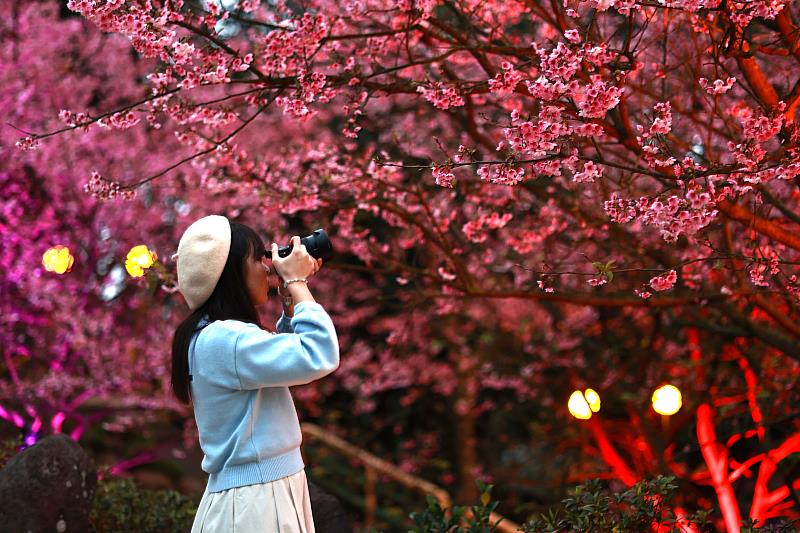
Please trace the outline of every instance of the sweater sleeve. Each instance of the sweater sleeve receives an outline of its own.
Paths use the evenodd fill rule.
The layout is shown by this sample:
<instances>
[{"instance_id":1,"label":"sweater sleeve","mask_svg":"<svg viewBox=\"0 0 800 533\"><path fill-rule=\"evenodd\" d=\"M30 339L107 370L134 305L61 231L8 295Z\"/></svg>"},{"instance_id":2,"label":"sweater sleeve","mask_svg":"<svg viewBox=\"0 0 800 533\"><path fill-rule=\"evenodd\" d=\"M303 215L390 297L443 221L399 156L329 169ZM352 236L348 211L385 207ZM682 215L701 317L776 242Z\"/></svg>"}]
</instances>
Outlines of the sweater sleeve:
<instances>
[{"instance_id":1,"label":"sweater sleeve","mask_svg":"<svg viewBox=\"0 0 800 533\"><path fill-rule=\"evenodd\" d=\"M319 379L333 372L339 366L339 351L338 340L332 320L320 304L316 302L304 301L295 305L295 313L289 322L295 333L284 333L272 334L253 324L247 324L237 335L234 351L234 369L241 389L256 389L266 387L274 387L300 385Z\"/></svg>"},{"instance_id":2,"label":"sweater sleeve","mask_svg":"<svg viewBox=\"0 0 800 533\"><path fill-rule=\"evenodd\" d=\"M293 329L291 325L291 318L293 317L288 317L283 311L281 315L276 324L276 330L280 333L293 333Z\"/></svg>"}]
</instances>

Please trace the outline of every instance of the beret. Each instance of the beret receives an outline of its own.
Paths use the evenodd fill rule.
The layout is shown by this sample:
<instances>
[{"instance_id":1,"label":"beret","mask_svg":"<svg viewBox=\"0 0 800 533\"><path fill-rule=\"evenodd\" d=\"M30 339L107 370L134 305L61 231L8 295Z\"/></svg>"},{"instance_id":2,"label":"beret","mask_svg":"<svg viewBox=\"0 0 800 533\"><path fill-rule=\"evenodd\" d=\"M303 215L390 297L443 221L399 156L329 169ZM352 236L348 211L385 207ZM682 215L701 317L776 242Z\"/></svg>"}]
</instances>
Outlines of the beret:
<instances>
[{"instance_id":1,"label":"beret","mask_svg":"<svg viewBox=\"0 0 800 533\"><path fill-rule=\"evenodd\" d=\"M177 271L178 289L184 297L190 309L194 311L204 304L213 292L225 266L230 251L231 239L231 229L229 220L223 215L209 215L195 221L184 232L179 243L177 253L172 255L172 260L177 259Z\"/></svg>"}]
</instances>

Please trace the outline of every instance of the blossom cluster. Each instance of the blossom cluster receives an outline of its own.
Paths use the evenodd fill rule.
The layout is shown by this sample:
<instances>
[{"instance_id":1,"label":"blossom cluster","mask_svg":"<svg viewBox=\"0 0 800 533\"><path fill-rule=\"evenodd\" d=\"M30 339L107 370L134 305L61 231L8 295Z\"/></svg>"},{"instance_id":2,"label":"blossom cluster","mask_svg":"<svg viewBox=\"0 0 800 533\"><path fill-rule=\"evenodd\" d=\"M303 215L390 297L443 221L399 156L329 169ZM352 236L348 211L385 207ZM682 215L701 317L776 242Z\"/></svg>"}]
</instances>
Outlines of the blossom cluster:
<instances>
[{"instance_id":1,"label":"blossom cluster","mask_svg":"<svg viewBox=\"0 0 800 533\"><path fill-rule=\"evenodd\" d=\"M93 171L90 178L84 186L84 192L88 193L93 197L100 200L111 200L119 196L125 200L132 200L135 196L136 191L133 189L122 189L120 182L109 180L101 175L97 172Z\"/></svg>"},{"instance_id":2,"label":"blossom cluster","mask_svg":"<svg viewBox=\"0 0 800 533\"><path fill-rule=\"evenodd\" d=\"M432 82L427 85L421 85L417 87L416 91L422 94L423 98L434 105L434 107L444 110L454 107L464 106L465 102L452 85L447 84L443 82Z\"/></svg>"},{"instance_id":3,"label":"blossom cluster","mask_svg":"<svg viewBox=\"0 0 800 533\"><path fill-rule=\"evenodd\" d=\"M665 291L671 289L675 284L677 280L677 274L675 270L670 270L666 275L658 276L651 278L649 283L652 288L656 291Z\"/></svg>"},{"instance_id":4,"label":"blossom cluster","mask_svg":"<svg viewBox=\"0 0 800 533\"><path fill-rule=\"evenodd\" d=\"M455 177L454 174L450 168L446 166L434 166L432 170L432 174L435 179L436 184L442 187L453 188L453 181Z\"/></svg>"},{"instance_id":5,"label":"blossom cluster","mask_svg":"<svg viewBox=\"0 0 800 533\"><path fill-rule=\"evenodd\" d=\"M747 170L755 170L767 153L764 143L775 137L783 126L784 116L781 112L777 112L772 118L760 111L756 111L745 105L733 105L729 111L730 115L738 119L741 123L744 139L742 143L728 142L728 147L732 152L737 163ZM784 105L781 101L778 111L784 110Z\"/></svg>"},{"instance_id":6,"label":"blossom cluster","mask_svg":"<svg viewBox=\"0 0 800 533\"><path fill-rule=\"evenodd\" d=\"M523 78L523 74L516 70L513 64L507 61L503 61L501 64L501 71L496 74L495 77L489 80L489 85L490 91L498 95L506 95L514 92L517 86Z\"/></svg>"},{"instance_id":7,"label":"blossom cluster","mask_svg":"<svg viewBox=\"0 0 800 533\"><path fill-rule=\"evenodd\" d=\"M617 193L613 193L610 199L604 202L604 209L613 222L626 223L637 220L646 225L652 225L658 228L663 239L668 242L675 242L680 235L694 235L709 224L716 218L718 211L713 208L713 199L710 193L694 188L686 192L686 199L673 195L664 201L643 196L638 201L622 199Z\"/></svg>"},{"instance_id":8,"label":"blossom cluster","mask_svg":"<svg viewBox=\"0 0 800 533\"><path fill-rule=\"evenodd\" d=\"M580 94L578 105L580 116L588 118L603 118L609 110L617 106L623 93L623 89L608 84L595 75L592 79L592 83L584 88Z\"/></svg>"},{"instance_id":9,"label":"blossom cluster","mask_svg":"<svg viewBox=\"0 0 800 533\"><path fill-rule=\"evenodd\" d=\"M654 105L653 114L653 120L649 128L645 131L642 125L635 126L640 134L637 137L637 141L642 148L644 159L650 167L659 167L670 166L676 163L676 159L665 149L660 137L669 134L672 129L672 122L673 120L671 106L670 102L660 102Z\"/></svg>"},{"instance_id":10,"label":"blossom cluster","mask_svg":"<svg viewBox=\"0 0 800 533\"><path fill-rule=\"evenodd\" d=\"M259 44L259 48L263 50L257 66L267 74L279 77L293 74L306 66L305 61L308 55L314 51L328 32L329 23L326 17L319 13L313 14L306 12L301 18L282 22L284 26L292 29L285 29L275 30L266 35Z\"/></svg>"},{"instance_id":11,"label":"blossom cluster","mask_svg":"<svg viewBox=\"0 0 800 533\"><path fill-rule=\"evenodd\" d=\"M603 169L597 165L592 161L587 161L584 165L583 170L573 175L573 181L578 182L592 182L601 177L603 173Z\"/></svg>"},{"instance_id":12,"label":"blossom cluster","mask_svg":"<svg viewBox=\"0 0 800 533\"><path fill-rule=\"evenodd\" d=\"M493 229L498 229L506 226L513 217L512 213L505 213L500 215L494 211L489 214L481 214L475 219L470 221L463 225L462 230L468 239L474 243L480 243L486 241L488 234L488 230Z\"/></svg>"},{"instance_id":13,"label":"blossom cluster","mask_svg":"<svg viewBox=\"0 0 800 533\"><path fill-rule=\"evenodd\" d=\"M727 93L732 88L736 81L736 77L728 77L727 80L718 79L710 84L708 79L701 77L699 80L701 87L710 94L718 95Z\"/></svg>"},{"instance_id":14,"label":"blossom cluster","mask_svg":"<svg viewBox=\"0 0 800 533\"><path fill-rule=\"evenodd\" d=\"M523 180L525 173L523 168L510 163L504 163L497 165L482 165L477 169L477 173L483 181L503 185L515 185Z\"/></svg>"},{"instance_id":15,"label":"blossom cluster","mask_svg":"<svg viewBox=\"0 0 800 533\"><path fill-rule=\"evenodd\" d=\"M729 2L730 15L732 22L744 28L755 18L774 19L787 4L787 0L748 0ZM575 8L591 8L601 12L614 8L622 15L628 15L633 10L641 10L644 6L651 7L653 3L640 0L565 0L563 4L575 6ZM680 10L693 14L703 9L718 9L722 0L657 0L657 4L664 7ZM579 15L573 7L568 10L568 15L577 17Z\"/></svg>"}]
</instances>

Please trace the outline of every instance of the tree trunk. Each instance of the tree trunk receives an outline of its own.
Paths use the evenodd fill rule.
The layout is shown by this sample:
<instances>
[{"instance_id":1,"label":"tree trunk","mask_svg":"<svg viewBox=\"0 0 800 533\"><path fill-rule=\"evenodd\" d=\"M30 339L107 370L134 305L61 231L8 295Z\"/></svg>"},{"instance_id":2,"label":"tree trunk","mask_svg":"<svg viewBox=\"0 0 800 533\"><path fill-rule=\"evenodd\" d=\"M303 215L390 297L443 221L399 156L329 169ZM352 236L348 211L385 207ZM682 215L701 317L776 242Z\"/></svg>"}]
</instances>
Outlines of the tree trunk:
<instances>
[{"instance_id":1,"label":"tree trunk","mask_svg":"<svg viewBox=\"0 0 800 533\"><path fill-rule=\"evenodd\" d=\"M477 417L475 413L476 398L478 385L474 375L477 368L477 362L465 365L461 361L458 373L459 382L456 392L456 400L453 411L456 418L455 444L457 456L457 466L459 485L455 500L460 504L475 505L478 501L478 490L475 484L475 475L478 470L479 465L477 453L477 444L476 429Z\"/></svg>"}]
</instances>

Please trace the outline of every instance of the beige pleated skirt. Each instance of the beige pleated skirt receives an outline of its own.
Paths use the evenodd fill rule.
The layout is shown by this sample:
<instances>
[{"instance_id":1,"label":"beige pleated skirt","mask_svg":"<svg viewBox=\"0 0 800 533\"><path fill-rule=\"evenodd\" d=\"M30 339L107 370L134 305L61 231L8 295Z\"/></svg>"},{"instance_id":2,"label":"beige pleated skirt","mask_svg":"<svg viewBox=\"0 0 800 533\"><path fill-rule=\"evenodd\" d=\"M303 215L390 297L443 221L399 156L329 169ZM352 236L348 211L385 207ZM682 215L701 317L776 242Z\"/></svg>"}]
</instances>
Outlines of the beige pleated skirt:
<instances>
[{"instance_id":1,"label":"beige pleated skirt","mask_svg":"<svg viewBox=\"0 0 800 533\"><path fill-rule=\"evenodd\" d=\"M233 488L210 494L207 487L202 497L190 533L315 533L310 499L306 475L304 469L295 474L270 482Z\"/></svg>"}]
</instances>

